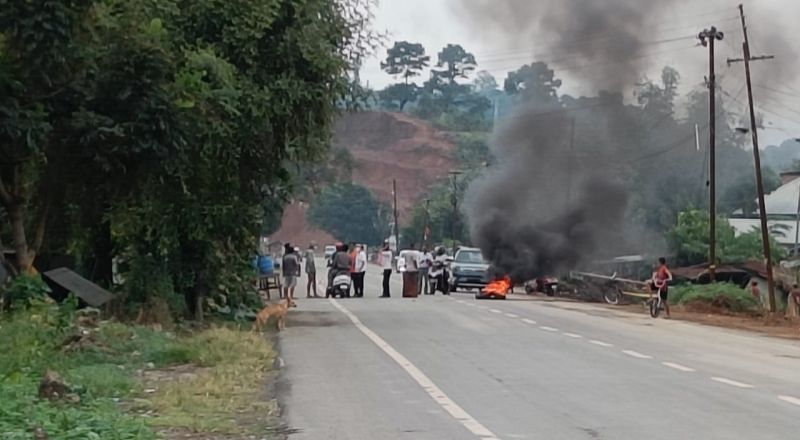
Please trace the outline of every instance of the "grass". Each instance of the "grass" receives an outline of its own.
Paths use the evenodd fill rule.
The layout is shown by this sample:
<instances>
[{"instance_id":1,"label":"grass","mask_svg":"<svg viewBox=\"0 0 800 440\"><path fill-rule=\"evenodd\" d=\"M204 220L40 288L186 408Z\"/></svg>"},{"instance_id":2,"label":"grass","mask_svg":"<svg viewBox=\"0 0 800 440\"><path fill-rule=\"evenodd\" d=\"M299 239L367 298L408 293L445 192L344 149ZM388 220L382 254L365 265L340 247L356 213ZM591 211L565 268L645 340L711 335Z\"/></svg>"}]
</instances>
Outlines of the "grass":
<instances>
[{"instance_id":1,"label":"grass","mask_svg":"<svg viewBox=\"0 0 800 440\"><path fill-rule=\"evenodd\" d=\"M714 283L716 284L697 285L691 284L681 285L670 289L670 301L674 303L689 306L699 304L715 307L737 313L755 311L758 307L758 303L749 292L731 283Z\"/></svg>"},{"instance_id":2,"label":"grass","mask_svg":"<svg viewBox=\"0 0 800 440\"><path fill-rule=\"evenodd\" d=\"M62 352L62 342L71 332L72 313L51 304L39 304L31 309L0 317L0 436L3 440L32 439L34 427L43 428L51 439L149 440L158 438L157 432L160 427L179 427L200 431L233 433L263 428L272 419L253 417L245 423L238 422L259 412L276 414L277 405L259 392L268 377L275 354L270 341L231 328L215 328L180 335L112 322L102 323L92 344L78 351ZM47 369L57 371L81 398L80 403L52 402L37 398L39 381ZM173 381L169 377L152 393L144 393L144 388L152 385L141 382L141 372L189 363L199 367L197 376L187 381ZM145 418L133 413L131 401L144 402L154 413Z\"/></svg>"}]
</instances>

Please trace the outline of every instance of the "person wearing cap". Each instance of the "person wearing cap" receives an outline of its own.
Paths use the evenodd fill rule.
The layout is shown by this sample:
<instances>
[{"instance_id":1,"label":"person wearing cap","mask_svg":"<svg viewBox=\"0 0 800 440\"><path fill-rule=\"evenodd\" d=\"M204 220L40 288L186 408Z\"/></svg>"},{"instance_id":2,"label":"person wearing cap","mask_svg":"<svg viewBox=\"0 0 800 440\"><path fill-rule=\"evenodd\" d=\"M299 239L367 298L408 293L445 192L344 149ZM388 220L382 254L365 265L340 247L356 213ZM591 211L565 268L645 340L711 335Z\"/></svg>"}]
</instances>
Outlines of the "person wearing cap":
<instances>
[{"instance_id":1,"label":"person wearing cap","mask_svg":"<svg viewBox=\"0 0 800 440\"><path fill-rule=\"evenodd\" d=\"M287 304L292 307L296 307L294 300L294 293L297 283L297 279L300 275L300 263L297 255L294 249L290 244L286 244L285 251L282 261L282 271L284 279L284 294L287 299Z\"/></svg>"},{"instance_id":2,"label":"person wearing cap","mask_svg":"<svg viewBox=\"0 0 800 440\"><path fill-rule=\"evenodd\" d=\"M311 292L313 288L313 297L319 297L316 287L316 271L315 260L314 245L310 244L308 248L304 253L303 258L305 261L305 270L307 277L307 298L311 298Z\"/></svg>"}]
</instances>

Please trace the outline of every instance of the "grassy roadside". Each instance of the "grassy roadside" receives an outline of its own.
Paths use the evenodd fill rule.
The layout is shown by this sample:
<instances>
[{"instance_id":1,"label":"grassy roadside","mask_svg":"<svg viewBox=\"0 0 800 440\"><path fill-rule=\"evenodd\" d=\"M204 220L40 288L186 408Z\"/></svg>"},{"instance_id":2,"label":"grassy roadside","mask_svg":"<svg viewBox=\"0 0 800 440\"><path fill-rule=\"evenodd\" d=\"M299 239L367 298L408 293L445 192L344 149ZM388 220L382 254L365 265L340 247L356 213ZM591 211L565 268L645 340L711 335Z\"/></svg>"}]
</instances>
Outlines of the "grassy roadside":
<instances>
[{"instance_id":1,"label":"grassy roadside","mask_svg":"<svg viewBox=\"0 0 800 440\"><path fill-rule=\"evenodd\" d=\"M278 423L278 406L265 386L275 374L272 367L276 355L272 341L235 328L219 326L193 331L162 332L112 321L101 321L89 335L74 326L75 316L71 308L39 303L29 310L0 317L0 438L7 440L42 438L71 440L98 439L106 440L176 438L239 438L248 434L271 439L267 433ZM48 369L58 372L79 398L51 401L37 396L40 379ZM79 345L63 343L76 338L76 331L84 337Z\"/></svg>"}]
</instances>

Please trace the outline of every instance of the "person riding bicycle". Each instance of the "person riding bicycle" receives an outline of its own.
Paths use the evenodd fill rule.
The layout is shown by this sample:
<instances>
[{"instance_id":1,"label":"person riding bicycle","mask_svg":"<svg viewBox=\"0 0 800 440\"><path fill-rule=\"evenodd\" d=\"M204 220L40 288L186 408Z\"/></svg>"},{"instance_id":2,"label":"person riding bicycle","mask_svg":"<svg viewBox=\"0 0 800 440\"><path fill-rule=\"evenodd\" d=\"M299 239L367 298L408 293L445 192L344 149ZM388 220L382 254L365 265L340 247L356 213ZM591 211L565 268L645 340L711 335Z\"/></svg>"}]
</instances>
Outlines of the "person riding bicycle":
<instances>
[{"instance_id":1,"label":"person riding bicycle","mask_svg":"<svg viewBox=\"0 0 800 440\"><path fill-rule=\"evenodd\" d=\"M665 310L667 319L670 317L670 311L668 301L668 288L669 282L671 282L673 278L671 273L666 263L666 259L663 257L659 257L659 266L653 274L651 285L651 298L657 292L658 292Z\"/></svg>"}]
</instances>

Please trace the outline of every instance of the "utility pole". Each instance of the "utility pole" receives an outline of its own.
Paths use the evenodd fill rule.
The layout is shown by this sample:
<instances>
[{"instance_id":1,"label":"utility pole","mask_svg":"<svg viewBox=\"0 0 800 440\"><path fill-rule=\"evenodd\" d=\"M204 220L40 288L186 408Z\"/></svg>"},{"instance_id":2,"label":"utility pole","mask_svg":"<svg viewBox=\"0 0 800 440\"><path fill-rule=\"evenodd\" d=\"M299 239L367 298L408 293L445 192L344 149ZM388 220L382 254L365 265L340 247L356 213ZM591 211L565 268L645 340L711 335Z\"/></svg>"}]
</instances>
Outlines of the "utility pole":
<instances>
[{"instance_id":1,"label":"utility pole","mask_svg":"<svg viewBox=\"0 0 800 440\"><path fill-rule=\"evenodd\" d=\"M458 206L457 189L458 191L457 182L458 176L462 174L462 172L457 170L452 170L448 173L452 178L452 182L453 186L452 193L452 213L451 230L452 248L453 256L455 256L456 248L456 233L457 229L456 227L458 216Z\"/></svg>"},{"instance_id":2,"label":"utility pole","mask_svg":"<svg viewBox=\"0 0 800 440\"><path fill-rule=\"evenodd\" d=\"M709 76L708 80L710 113L709 118L709 154L710 158L709 181L710 185L709 194L710 227L709 234L709 274L711 282L715 281L716 259L716 184L715 161L715 132L716 112L715 91L716 87L715 70L715 41L723 39L724 35L721 31L718 31L716 27L712 27L701 32L698 36L702 45L709 48Z\"/></svg>"},{"instance_id":3,"label":"utility pole","mask_svg":"<svg viewBox=\"0 0 800 440\"><path fill-rule=\"evenodd\" d=\"M763 183L761 168L756 119L754 109L754 104L751 79L750 61L758 59L761 60L775 58L771 56L751 57L746 23L742 3L739 8L743 31L744 38L742 59L729 59L728 64L739 62L744 62L748 95L752 138L758 200L763 249L764 256L766 263L769 309L772 314L776 311L776 303L771 252Z\"/></svg>"},{"instance_id":4,"label":"utility pole","mask_svg":"<svg viewBox=\"0 0 800 440\"><path fill-rule=\"evenodd\" d=\"M393 189L392 193L393 195L393 211L394 225L395 247L395 252L399 253L400 248L399 235L398 213L397 202L397 190L396 179L392 179Z\"/></svg>"},{"instance_id":5,"label":"utility pole","mask_svg":"<svg viewBox=\"0 0 800 440\"><path fill-rule=\"evenodd\" d=\"M429 208L431 199L425 199L425 218L424 225L422 233L422 245L423 247L427 246L428 235L430 215Z\"/></svg>"}]
</instances>

